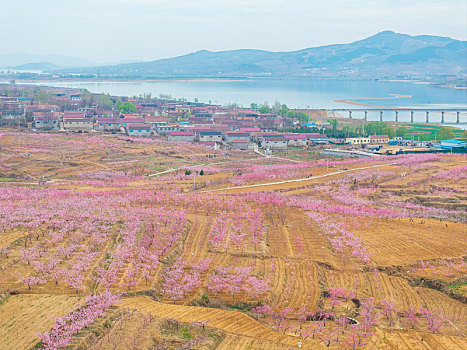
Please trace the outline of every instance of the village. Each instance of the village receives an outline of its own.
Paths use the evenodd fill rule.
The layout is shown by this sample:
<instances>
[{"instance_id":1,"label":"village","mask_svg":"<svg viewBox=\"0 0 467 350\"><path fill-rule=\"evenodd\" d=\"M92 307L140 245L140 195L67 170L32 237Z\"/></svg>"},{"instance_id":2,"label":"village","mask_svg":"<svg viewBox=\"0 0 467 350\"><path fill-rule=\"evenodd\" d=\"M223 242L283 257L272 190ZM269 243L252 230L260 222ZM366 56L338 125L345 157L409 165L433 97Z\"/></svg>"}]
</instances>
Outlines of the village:
<instances>
[{"instance_id":1,"label":"village","mask_svg":"<svg viewBox=\"0 0 467 350\"><path fill-rule=\"evenodd\" d=\"M135 97L118 97L101 94L92 94L85 90L45 87L15 86L17 85L4 85L0 93L0 126L15 129L21 129L35 132L96 133L118 134L136 137L161 137L173 142L195 142L214 149L263 150L265 155L293 148L313 148L332 155L345 156L369 157L380 154L395 154L409 152L427 152L466 151L466 141L444 140L439 143L412 139L407 140L400 136L382 134L358 135L353 132L344 132L336 129L337 119L333 119L336 125L332 125L326 110L316 110L286 115L274 109L228 107L211 104L145 96Z\"/></svg>"}]
</instances>

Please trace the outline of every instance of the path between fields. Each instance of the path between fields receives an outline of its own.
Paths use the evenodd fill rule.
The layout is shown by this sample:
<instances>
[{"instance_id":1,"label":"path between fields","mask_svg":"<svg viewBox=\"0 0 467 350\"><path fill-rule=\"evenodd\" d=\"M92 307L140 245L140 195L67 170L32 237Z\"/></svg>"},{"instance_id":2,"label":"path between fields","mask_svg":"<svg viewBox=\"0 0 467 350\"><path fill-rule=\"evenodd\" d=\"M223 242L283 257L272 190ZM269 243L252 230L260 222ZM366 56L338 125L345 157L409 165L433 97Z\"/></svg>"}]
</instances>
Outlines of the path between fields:
<instances>
[{"instance_id":1,"label":"path between fields","mask_svg":"<svg viewBox=\"0 0 467 350\"><path fill-rule=\"evenodd\" d=\"M262 156L262 157L269 158L273 158L288 161L299 163L304 163L303 161L288 159L289 158L284 158L271 155L266 155L266 154L259 151L257 147L255 147L254 150L254 152Z\"/></svg>"},{"instance_id":2,"label":"path between fields","mask_svg":"<svg viewBox=\"0 0 467 350\"><path fill-rule=\"evenodd\" d=\"M217 163L199 164L187 166L183 166L176 168L170 169L156 173L146 175L146 177L151 177L155 176L169 173L177 171L183 169L192 168L202 166L208 166L222 164L227 162L215 162Z\"/></svg>"},{"instance_id":3,"label":"path between fields","mask_svg":"<svg viewBox=\"0 0 467 350\"><path fill-rule=\"evenodd\" d=\"M319 178L322 178L335 175L354 171L380 167L394 165L397 163L386 163L384 164L376 165L339 171L331 173L309 177L289 180L280 181L248 185L230 187L203 191L199 191L198 193L203 193L220 191L224 191L237 189L250 188L258 187L275 185L282 184L312 180Z\"/></svg>"},{"instance_id":4,"label":"path between fields","mask_svg":"<svg viewBox=\"0 0 467 350\"><path fill-rule=\"evenodd\" d=\"M119 307L142 310L158 317L175 319L181 322L208 321L207 327L219 329L232 334L249 337L262 340L271 341L289 346L294 346L299 339L292 336L288 336L274 331L258 322L249 316L243 313L233 311L209 308L160 303L153 300L147 296L140 296L122 299Z\"/></svg>"},{"instance_id":5,"label":"path between fields","mask_svg":"<svg viewBox=\"0 0 467 350\"><path fill-rule=\"evenodd\" d=\"M144 175L147 177L152 177L169 173L174 172L180 170L191 168L206 166L209 166L223 164L227 164L231 162L239 162L236 160L232 161L224 161L213 163L199 164L193 165L183 166L162 171L156 173ZM274 158L282 160L300 163L305 163L304 161L292 160L290 159L273 156L267 156L265 157L263 153L260 152L255 150L255 152L263 157L268 158ZM254 161L259 160L256 158L251 159L243 160L243 162Z\"/></svg>"}]
</instances>

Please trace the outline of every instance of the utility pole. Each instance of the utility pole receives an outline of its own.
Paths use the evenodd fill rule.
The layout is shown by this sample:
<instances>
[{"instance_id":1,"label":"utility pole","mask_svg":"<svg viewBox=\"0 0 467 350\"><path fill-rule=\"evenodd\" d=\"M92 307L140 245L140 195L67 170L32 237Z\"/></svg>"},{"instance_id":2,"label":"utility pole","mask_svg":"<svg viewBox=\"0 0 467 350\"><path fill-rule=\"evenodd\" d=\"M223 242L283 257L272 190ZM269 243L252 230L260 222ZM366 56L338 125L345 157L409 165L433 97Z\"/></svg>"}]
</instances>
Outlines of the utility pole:
<instances>
[{"instance_id":1,"label":"utility pole","mask_svg":"<svg viewBox=\"0 0 467 350\"><path fill-rule=\"evenodd\" d=\"M326 173L328 173L328 160L326 160Z\"/></svg>"}]
</instances>

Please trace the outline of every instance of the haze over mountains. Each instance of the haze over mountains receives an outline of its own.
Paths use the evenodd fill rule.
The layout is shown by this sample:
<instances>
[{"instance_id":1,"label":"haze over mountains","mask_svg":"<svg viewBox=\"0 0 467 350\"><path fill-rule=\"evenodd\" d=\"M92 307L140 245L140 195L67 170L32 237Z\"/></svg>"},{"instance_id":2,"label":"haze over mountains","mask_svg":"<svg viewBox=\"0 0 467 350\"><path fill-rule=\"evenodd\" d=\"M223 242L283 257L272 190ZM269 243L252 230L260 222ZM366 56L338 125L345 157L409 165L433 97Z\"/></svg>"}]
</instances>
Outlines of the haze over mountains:
<instances>
[{"instance_id":1,"label":"haze over mountains","mask_svg":"<svg viewBox=\"0 0 467 350\"><path fill-rule=\"evenodd\" d=\"M177 76L203 76L207 77L238 76L307 76L311 77L330 76L357 76L362 77L448 75L464 76L467 71L467 42L444 37L426 35L414 36L385 31L354 43L323 46L288 52L277 52L249 49L214 52L204 50L177 57L152 61L92 67L86 67L83 63L81 68L59 69L62 72L134 77ZM60 65L57 60L48 62ZM58 70L59 67L52 68L44 70Z\"/></svg>"},{"instance_id":2,"label":"haze over mountains","mask_svg":"<svg viewBox=\"0 0 467 350\"><path fill-rule=\"evenodd\" d=\"M3 68L28 69L35 69L50 70L68 67L82 67L95 66L96 63L84 59L59 55L40 55L23 52L15 52L17 53L3 54L0 55L0 67Z\"/></svg>"}]
</instances>

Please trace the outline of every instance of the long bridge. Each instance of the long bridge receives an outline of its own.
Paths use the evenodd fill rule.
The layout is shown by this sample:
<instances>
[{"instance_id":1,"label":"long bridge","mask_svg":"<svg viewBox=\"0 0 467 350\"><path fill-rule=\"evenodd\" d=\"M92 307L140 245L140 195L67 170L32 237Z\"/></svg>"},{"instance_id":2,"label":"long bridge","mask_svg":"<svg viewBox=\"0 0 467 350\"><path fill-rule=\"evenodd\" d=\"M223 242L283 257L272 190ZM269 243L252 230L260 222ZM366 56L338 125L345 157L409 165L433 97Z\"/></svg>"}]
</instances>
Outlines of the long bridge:
<instances>
[{"instance_id":1,"label":"long bridge","mask_svg":"<svg viewBox=\"0 0 467 350\"><path fill-rule=\"evenodd\" d=\"M414 124L414 114L419 112L425 113L426 118L425 119L426 123L430 123L430 113L441 113L441 123L445 123L445 114L456 114L456 124L462 123L460 122L461 117L467 115L467 109L462 108L458 109L452 108L446 108L442 109L436 108L425 109L409 108L370 108L366 109L362 108L353 108L351 109L348 108L344 109L331 109L326 111L337 112L344 112L348 113L349 118L353 119L352 112L363 112L365 121L368 121L368 112L379 112L379 121L383 121L383 116L385 112L386 114L393 113L395 122L399 122L399 113L404 112L410 112L410 122Z\"/></svg>"}]
</instances>

